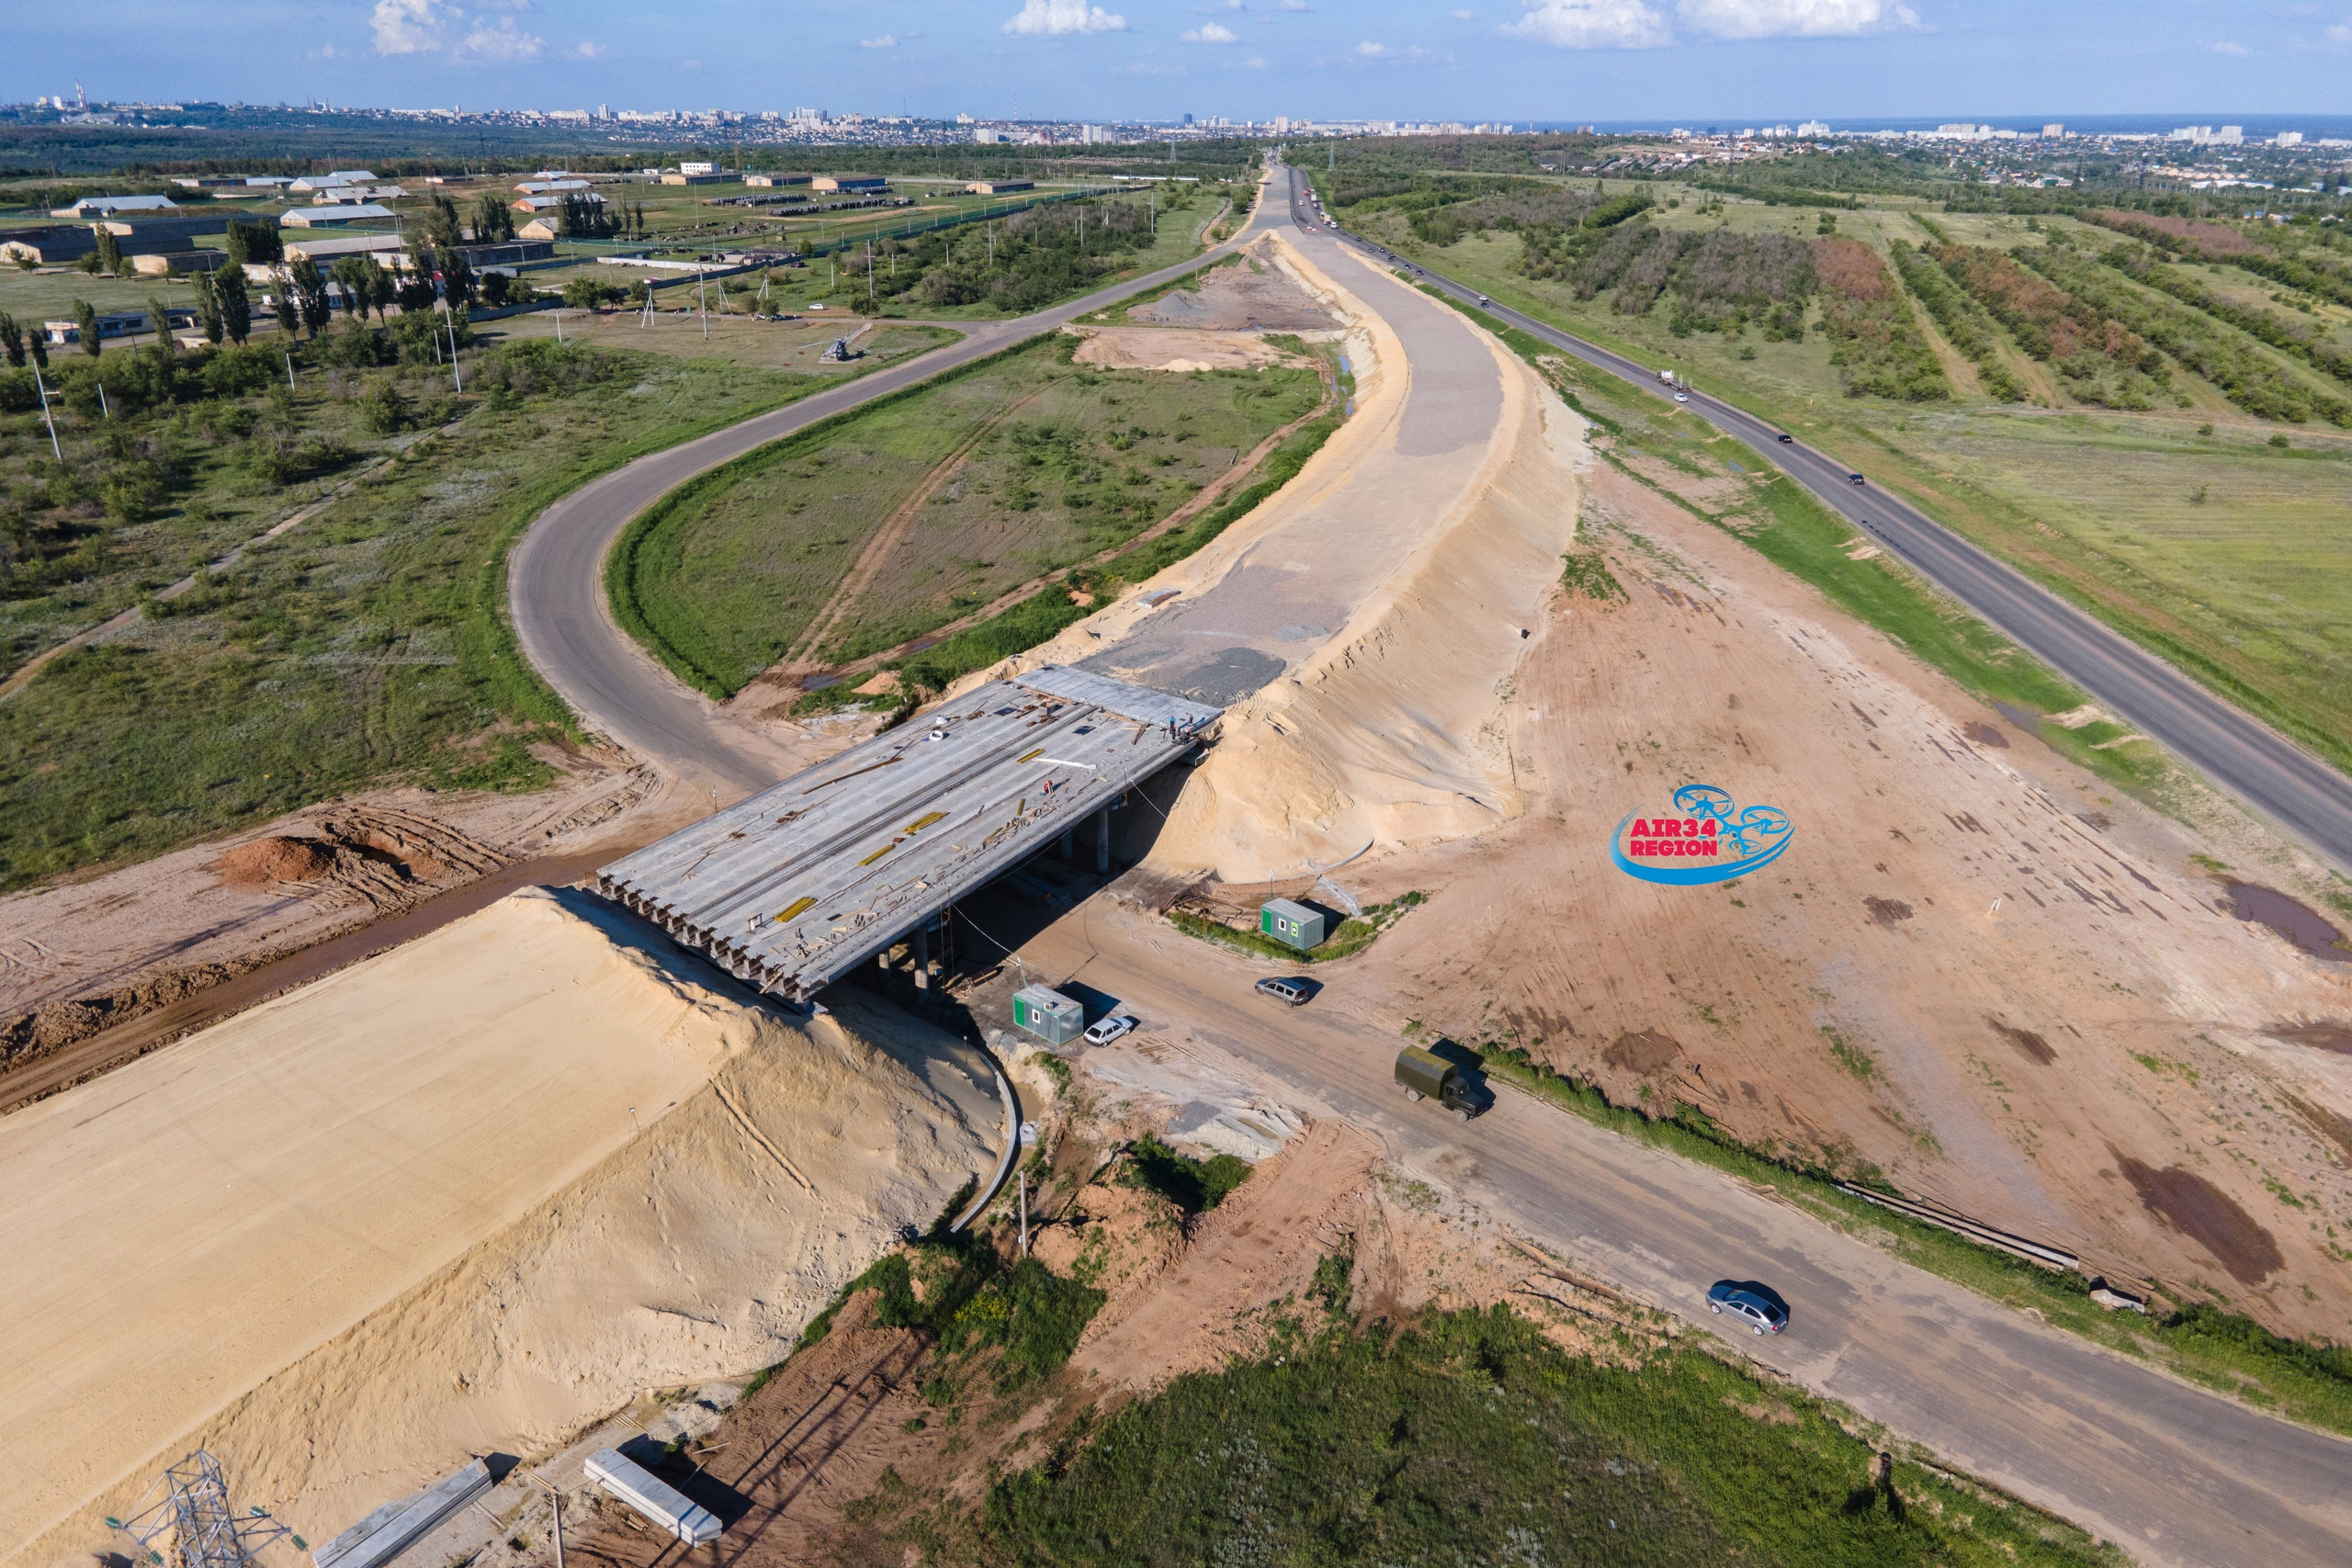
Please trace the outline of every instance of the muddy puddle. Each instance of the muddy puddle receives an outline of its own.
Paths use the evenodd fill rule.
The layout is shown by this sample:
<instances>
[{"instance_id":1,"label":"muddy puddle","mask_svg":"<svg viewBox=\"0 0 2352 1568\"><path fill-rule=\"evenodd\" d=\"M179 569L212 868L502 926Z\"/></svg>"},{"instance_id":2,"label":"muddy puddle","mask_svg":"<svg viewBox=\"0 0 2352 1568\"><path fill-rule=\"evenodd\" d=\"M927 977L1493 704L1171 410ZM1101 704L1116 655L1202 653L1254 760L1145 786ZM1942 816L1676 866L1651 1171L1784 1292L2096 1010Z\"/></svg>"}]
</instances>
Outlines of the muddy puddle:
<instances>
[{"instance_id":1,"label":"muddy puddle","mask_svg":"<svg viewBox=\"0 0 2352 1568\"><path fill-rule=\"evenodd\" d=\"M2234 881L2225 884L2233 914L2240 919L2261 924L2316 958L2332 963L2352 964L2352 947L2346 946L2344 933L2322 916L2289 896L2258 885Z\"/></svg>"}]
</instances>

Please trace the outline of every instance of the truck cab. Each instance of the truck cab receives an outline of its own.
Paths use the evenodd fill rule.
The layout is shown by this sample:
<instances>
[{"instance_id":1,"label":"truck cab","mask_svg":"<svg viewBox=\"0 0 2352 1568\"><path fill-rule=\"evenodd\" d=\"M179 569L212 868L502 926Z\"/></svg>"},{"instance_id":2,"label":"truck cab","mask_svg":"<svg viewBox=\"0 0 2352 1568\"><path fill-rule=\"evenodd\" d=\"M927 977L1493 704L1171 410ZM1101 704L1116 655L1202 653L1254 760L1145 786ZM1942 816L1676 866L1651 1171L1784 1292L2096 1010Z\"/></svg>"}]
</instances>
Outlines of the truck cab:
<instances>
[{"instance_id":1,"label":"truck cab","mask_svg":"<svg viewBox=\"0 0 2352 1568\"><path fill-rule=\"evenodd\" d=\"M1434 1099L1457 1120L1465 1122L1479 1110L1455 1065L1423 1048L1409 1045L1400 1052L1394 1068L1394 1077L1410 1101Z\"/></svg>"}]
</instances>

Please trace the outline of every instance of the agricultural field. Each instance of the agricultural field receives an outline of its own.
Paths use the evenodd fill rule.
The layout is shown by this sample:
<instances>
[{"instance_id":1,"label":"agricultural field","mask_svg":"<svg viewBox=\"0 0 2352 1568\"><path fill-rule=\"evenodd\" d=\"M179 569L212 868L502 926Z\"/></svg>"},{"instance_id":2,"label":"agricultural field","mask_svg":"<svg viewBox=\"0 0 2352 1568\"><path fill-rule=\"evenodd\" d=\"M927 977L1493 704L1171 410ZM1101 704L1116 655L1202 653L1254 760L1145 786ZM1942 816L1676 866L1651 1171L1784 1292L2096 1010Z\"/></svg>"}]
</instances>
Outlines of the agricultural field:
<instances>
[{"instance_id":1,"label":"agricultural field","mask_svg":"<svg viewBox=\"0 0 2352 1568\"><path fill-rule=\"evenodd\" d=\"M635 526L614 555L613 587L625 619L684 677L717 695L729 695L779 661L816 673L887 652L967 616L1046 573L1114 551L1168 517L1277 431L1307 416L1323 401L1323 375L1306 355L1271 368L1182 373L1104 368L1075 363L1068 336L1035 342L936 383L776 444L687 487Z\"/></svg>"},{"instance_id":2,"label":"agricultural field","mask_svg":"<svg viewBox=\"0 0 2352 1568\"><path fill-rule=\"evenodd\" d=\"M530 745L560 739L570 716L518 659L503 613L503 554L523 525L553 498L619 463L823 387L828 379L695 358L528 343L467 350L464 391L415 344L405 363L381 364L394 337L344 326L295 348L293 387L277 345L180 354L164 362L150 348L52 360L60 465L25 371L0 370L0 647L15 677L36 657L129 611L132 618L50 661L0 695L0 888L137 859L372 784L398 781L469 789L526 789L549 776ZM899 354L924 346L931 334L910 333ZM887 362L880 352L841 375Z\"/></svg>"},{"instance_id":3,"label":"agricultural field","mask_svg":"<svg viewBox=\"0 0 2352 1568\"><path fill-rule=\"evenodd\" d=\"M2264 264L2282 248L2302 257L2301 288L2211 258L2220 253L2169 254L2113 227L2060 214L1951 213L1909 196L1871 194L1851 207L1771 205L1691 186L1496 182L1469 200L1432 201L1428 178L1340 210L1352 226L1572 332L1682 373L1836 454L2341 764L2352 756L2352 361L2340 357L2352 321L2352 256L2336 239L2278 241L2208 224Z\"/></svg>"}]
</instances>

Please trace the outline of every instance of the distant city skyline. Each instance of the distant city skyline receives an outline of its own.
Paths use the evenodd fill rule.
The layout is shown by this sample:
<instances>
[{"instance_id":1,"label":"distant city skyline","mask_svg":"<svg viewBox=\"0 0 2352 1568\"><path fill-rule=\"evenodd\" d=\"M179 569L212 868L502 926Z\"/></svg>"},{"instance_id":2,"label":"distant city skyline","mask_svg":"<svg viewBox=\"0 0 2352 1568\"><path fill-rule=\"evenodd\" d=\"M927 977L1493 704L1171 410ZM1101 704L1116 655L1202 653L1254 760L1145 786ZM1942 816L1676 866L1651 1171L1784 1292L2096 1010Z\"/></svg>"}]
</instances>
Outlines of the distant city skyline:
<instances>
[{"instance_id":1,"label":"distant city skyline","mask_svg":"<svg viewBox=\"0 0 2352 1568\"><path fill-rule=\"evenodd\" d=\"M2342 83L2352 76L2352 0L2230 12L2183 4L2086 0L2064 7L2005 0L1525 0L1456 6L1431 0L806 0L786 9L720 0L677 11L596 0L250 0L225 9L160 6L150 0L87 0L20 16L0 76L0 98L21 102L82 86L96 100L326 101L365 107L778 109L807 104L871 114L1032 118L1291 118L1639 124L1820 118L1833 124L2176 117L2241 119L2347 115Z\"/></svg>"}]
</instances>

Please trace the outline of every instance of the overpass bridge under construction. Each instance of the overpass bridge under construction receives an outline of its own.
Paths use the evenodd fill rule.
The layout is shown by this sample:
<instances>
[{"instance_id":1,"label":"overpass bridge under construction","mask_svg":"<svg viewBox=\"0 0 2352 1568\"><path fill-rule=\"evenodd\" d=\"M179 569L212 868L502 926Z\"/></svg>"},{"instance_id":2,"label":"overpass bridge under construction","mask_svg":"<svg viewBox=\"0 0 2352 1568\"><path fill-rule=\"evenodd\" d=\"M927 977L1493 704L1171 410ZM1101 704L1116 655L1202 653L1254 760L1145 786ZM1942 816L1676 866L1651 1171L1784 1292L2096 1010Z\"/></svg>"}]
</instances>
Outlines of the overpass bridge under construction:
<instances>
[{"instance_id":1,"label":"overpass bridge under construction","mask_svg":"<svg viewBox=\"0 0 2352 1568\"><path fill-rule=\"evenodd\" d=\"M1088 671L1051 666L987 684L904 727L882 734L599 870L597 888L759 990L800 1001L1089 821L1107 851L1109 812L1129 789L1191 754L1221 710Z\"/></svg>"}]
</instances>

